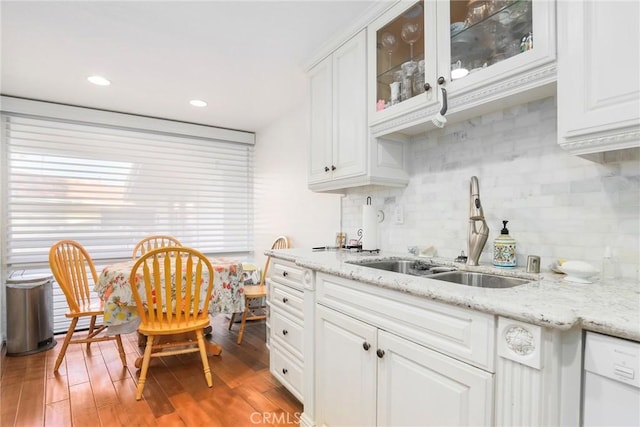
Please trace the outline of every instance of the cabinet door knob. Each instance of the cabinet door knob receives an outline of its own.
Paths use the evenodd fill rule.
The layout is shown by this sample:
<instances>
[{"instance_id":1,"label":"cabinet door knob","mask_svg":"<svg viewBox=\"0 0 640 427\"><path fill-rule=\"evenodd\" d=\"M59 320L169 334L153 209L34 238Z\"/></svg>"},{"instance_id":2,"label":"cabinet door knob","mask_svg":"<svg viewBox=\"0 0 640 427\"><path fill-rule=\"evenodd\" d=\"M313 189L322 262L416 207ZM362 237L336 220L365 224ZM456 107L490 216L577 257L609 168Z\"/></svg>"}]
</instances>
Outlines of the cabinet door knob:
<instances>
[{"instance_id":1,"label":"cabinet door knob","mask_svg":"<svg viewBox=\"0 0 640 427\"><path fill-rule=\"evenodd\" d=\"M283 303L287 303L288 302L288 298L284 297L282 299Z\"/></svg>"},{"instance_id":2,"label":"cabinet door knob","mask_svg":"<svg viewBox=\"0 0 640 427\"><path fill-rule=\"evenodd\" d=\"M336 166L334 165L332 165L331 168L332 171L335 171L336 170Z\"/></svg>"},{"instance_id":3,"label":"cabinet door knob","mask_svg":"<svg viewBox=\"0 0 640 427\"><path fill-rule=\"evenodd\" d=\"M440 76L437 81L439 85L441 85L445 83L446 79L442 76Z\"/></svg>"},{"instance_id":4,"label":"cabinet door knob","mask_svg":"<svg viewBox=\"0 0 640 427\"><path fill-rule=\"evenodd\" d=\"M376 352L376 353L379 358L383 358L384 354L385 354L384 350L380 349L379 348Z\"/></svg>"},{"instance_id":5,"label":"cabinet door knob","mask_svg":"<svg viewBox=\"0 0 640 427\"><path fill-rule=\"evenodd\" d=\"M429 83L425 83L424 86L424 88L425 92L430 90L431 89L431 85Z\"/></svg>"},{"instance_id":6,"label":"cabinet door knob","mask_svg":"<svg viewBox=\"0 0 640 427\"><path fill-rule=\"evenodd\" d=\"M287 335L288 333L289 332L285 329L283 329L282 333L284 334L282 335Z\"/></svg>"},{"instance_id":7,"label":"cabinet door knob","mask_svg":"<svg viewBox=\"0 0 640 427\"><path fill-rule=\"evenodd\" d=\"M282 275L285 277L288 276L288 272L287 271L283 271Z\"/></svg>"},{"instance_id":8,"label":"cabinet door knob","mask_svg":"<svg viewBox=\"0 0 640 427\"><path fill-rule=\"evenodd\" d=\"M325 172L328 172L330 170L329 167L325 166L324 169Z\"/></svg>"},{"instance_id":9,"label":"cabinet door knob","mask_svg":"<svg viewBox=\"0 0 640 427\"><path fill-rule=\"evenodd\" d=\"M283 368L282 371L283 374L287 374L288 370L285 368Z\"/></svg>"},{"instance_id":10,"label":"cabinet door knob","mask_svg":"<svg viewBox=\"0 0 640 427\"><path fill-rule=\"evenodd\" d=\"M365 341L362 346L363 346L364 350L367 351L370 349L370 345L369 343Z\"/></svg>"}]
</instances>

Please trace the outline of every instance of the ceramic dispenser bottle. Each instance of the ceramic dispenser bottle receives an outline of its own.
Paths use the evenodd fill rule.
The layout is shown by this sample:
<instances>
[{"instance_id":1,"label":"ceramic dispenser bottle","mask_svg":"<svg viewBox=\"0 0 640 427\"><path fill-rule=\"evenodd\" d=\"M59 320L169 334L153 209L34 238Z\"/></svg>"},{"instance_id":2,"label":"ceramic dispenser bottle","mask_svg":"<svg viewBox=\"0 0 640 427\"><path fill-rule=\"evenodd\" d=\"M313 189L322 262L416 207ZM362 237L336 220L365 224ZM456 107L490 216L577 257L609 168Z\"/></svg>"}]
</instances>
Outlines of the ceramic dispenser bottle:
<instances>
[{"instance_id":1,"label":"ceramic dispenser bottle","mask_svg":"<svg viewBox=\"0 0 640 427\"><path fill-rule=\"evenodd\" d=\"M493 265L499 267L516 267L516 242L509 234L507 227L508 220L503 220L503 227L499 236L494 241L493 261Z\"/></svg>"}]
</instances>

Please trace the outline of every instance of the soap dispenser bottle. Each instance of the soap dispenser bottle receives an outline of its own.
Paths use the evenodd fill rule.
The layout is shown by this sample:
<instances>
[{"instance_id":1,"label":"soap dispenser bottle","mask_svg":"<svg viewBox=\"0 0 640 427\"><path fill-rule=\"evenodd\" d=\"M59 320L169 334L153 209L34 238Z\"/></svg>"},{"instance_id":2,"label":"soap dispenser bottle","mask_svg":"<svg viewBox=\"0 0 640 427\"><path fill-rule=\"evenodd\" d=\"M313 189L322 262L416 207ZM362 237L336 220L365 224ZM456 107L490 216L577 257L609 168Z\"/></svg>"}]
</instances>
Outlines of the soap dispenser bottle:
<instances>
[{"instance_id":1,"label":"soap dispenser bottle","mask_svg":"<svg viewBox=\"0 0 640 427\"><path fill-rule=\"evenodd\" d=\"M516 267L516 242L509 234L507 227L508 220L503 220L503 227L499 236L494 241L493 261L493 265L499 267Z\"/></svg>"}]
</instances>

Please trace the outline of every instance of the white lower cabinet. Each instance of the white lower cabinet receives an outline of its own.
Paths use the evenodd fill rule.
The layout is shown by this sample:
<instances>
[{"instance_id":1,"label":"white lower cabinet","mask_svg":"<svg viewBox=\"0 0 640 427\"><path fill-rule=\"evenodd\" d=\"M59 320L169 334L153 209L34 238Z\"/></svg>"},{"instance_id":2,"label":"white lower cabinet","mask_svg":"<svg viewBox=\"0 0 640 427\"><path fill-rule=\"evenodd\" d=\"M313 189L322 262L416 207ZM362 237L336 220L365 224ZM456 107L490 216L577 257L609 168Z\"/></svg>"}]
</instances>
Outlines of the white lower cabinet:
<instances>
[{"instance_id":1,"label":"white lower cabinet","mask_svg":"<svg viewBox=\"0 0 640 427\"><path fill-rule=\"evenodd\" d=\"M580 403L582 331L576 328L565 331L538 326L502 317L499 317L497 331L497 355L495 375L495 425L503 427L554 426L580 426Z\"/></svg>"},{"instance_id":2,"label":"white lower cabinet","mask_svg":"<svg viewBox=\"0 0 640 427\"><path fill-rule=\"evenodd\" d=\"M390 333L378 330L378 349L384 352L379 355L377 377L377 425L390 426L422 425L437 426L452 425L457 426L490 425L492 420L493 374L484 371Z\"/></svg>"},{"instance_id":3,"label":"white lower cabinet","mask_svg":"<svg viewBox=\"0 0 640 427\"><path fill-rule=\"evenodd\" d=\"M457 425L491 425L493 410L493 374L450 357L325 306L319 304L316 309L316 425L339 426L375 426L417 425L426 426Z\"/></svg>"},{"instance_id":4,"label":"white lower cabinet","mask_svg":"<svg viewBox=\"0 0 640 427\"><path fill-rule=\"evenodd\" d=\"M326 307L318 306L316 313L317 349L316 363L317 409L317 424L331 426L393 426L490 425L492 418L492 374L459 361Z\"/></svg>"},{"instance_id":5,"label":"white lower cabinet","mask_svg":"<svg viewBox=\"0 0 640 427\"><path fill-rule=\"evenodd\" d=\"M269 326L270 372L296 397L303 403L304 351L303 334L304 336L303 283L304 270L293 263L286 261L274 259L270 270L268 282Z\"/></svg>"},{"instance_id":6,"label":"white lower cabinet","mask_svg":"<svg viewBox=\"0 0 640 427\"><path fill-rule=\"evenodd\" d=\"M451 305L331 274L299 267L293 262L275 259L269 280L271 354L269 371L305 405L299 424L304 427L327 426L536 426L580 425L580 406L582 331L578 328L564 330L539 326L458 306Z\"/></svg>"},{"instance_id":7,"label":"white lower cabinet","mask_svg":"<svg viewBox=\"0 0 640 427\"><path fill-rule=\"evenodd\" d=\"M374 426L376 422L376 380L377 358L375 354L377 345L377 328L322 306L317 306L316 313L316 420L318 426L356 426L361 425Z\"/></svg>"}]
</instances>

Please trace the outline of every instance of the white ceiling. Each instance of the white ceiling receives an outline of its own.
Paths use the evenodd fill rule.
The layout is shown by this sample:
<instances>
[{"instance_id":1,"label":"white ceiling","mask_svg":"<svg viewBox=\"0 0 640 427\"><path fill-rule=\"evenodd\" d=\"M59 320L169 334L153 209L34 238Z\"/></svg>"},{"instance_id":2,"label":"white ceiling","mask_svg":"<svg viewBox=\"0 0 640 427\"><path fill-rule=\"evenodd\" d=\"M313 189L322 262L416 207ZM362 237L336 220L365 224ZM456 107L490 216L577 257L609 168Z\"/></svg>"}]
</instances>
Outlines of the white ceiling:
<instances>
[{"instance_id":1,"label":"white ceiling","mask_svg":"<svg viewBox=\"0 0 640 427\"><path fill-rule=\"evenodd\" d=\"M0 1L1 34L1 68L0 93L7 95L143 115L256 132L299 104L307 91L304 65L324 44L370 8L375 1L175 1L171 2L149 1ZM89 83L85 78L97 74L112 80L112 86L100 87ZM188 102L194 98L206 100L209 105L204 108L191 107Z\"/></svg>"}]
</instances>

